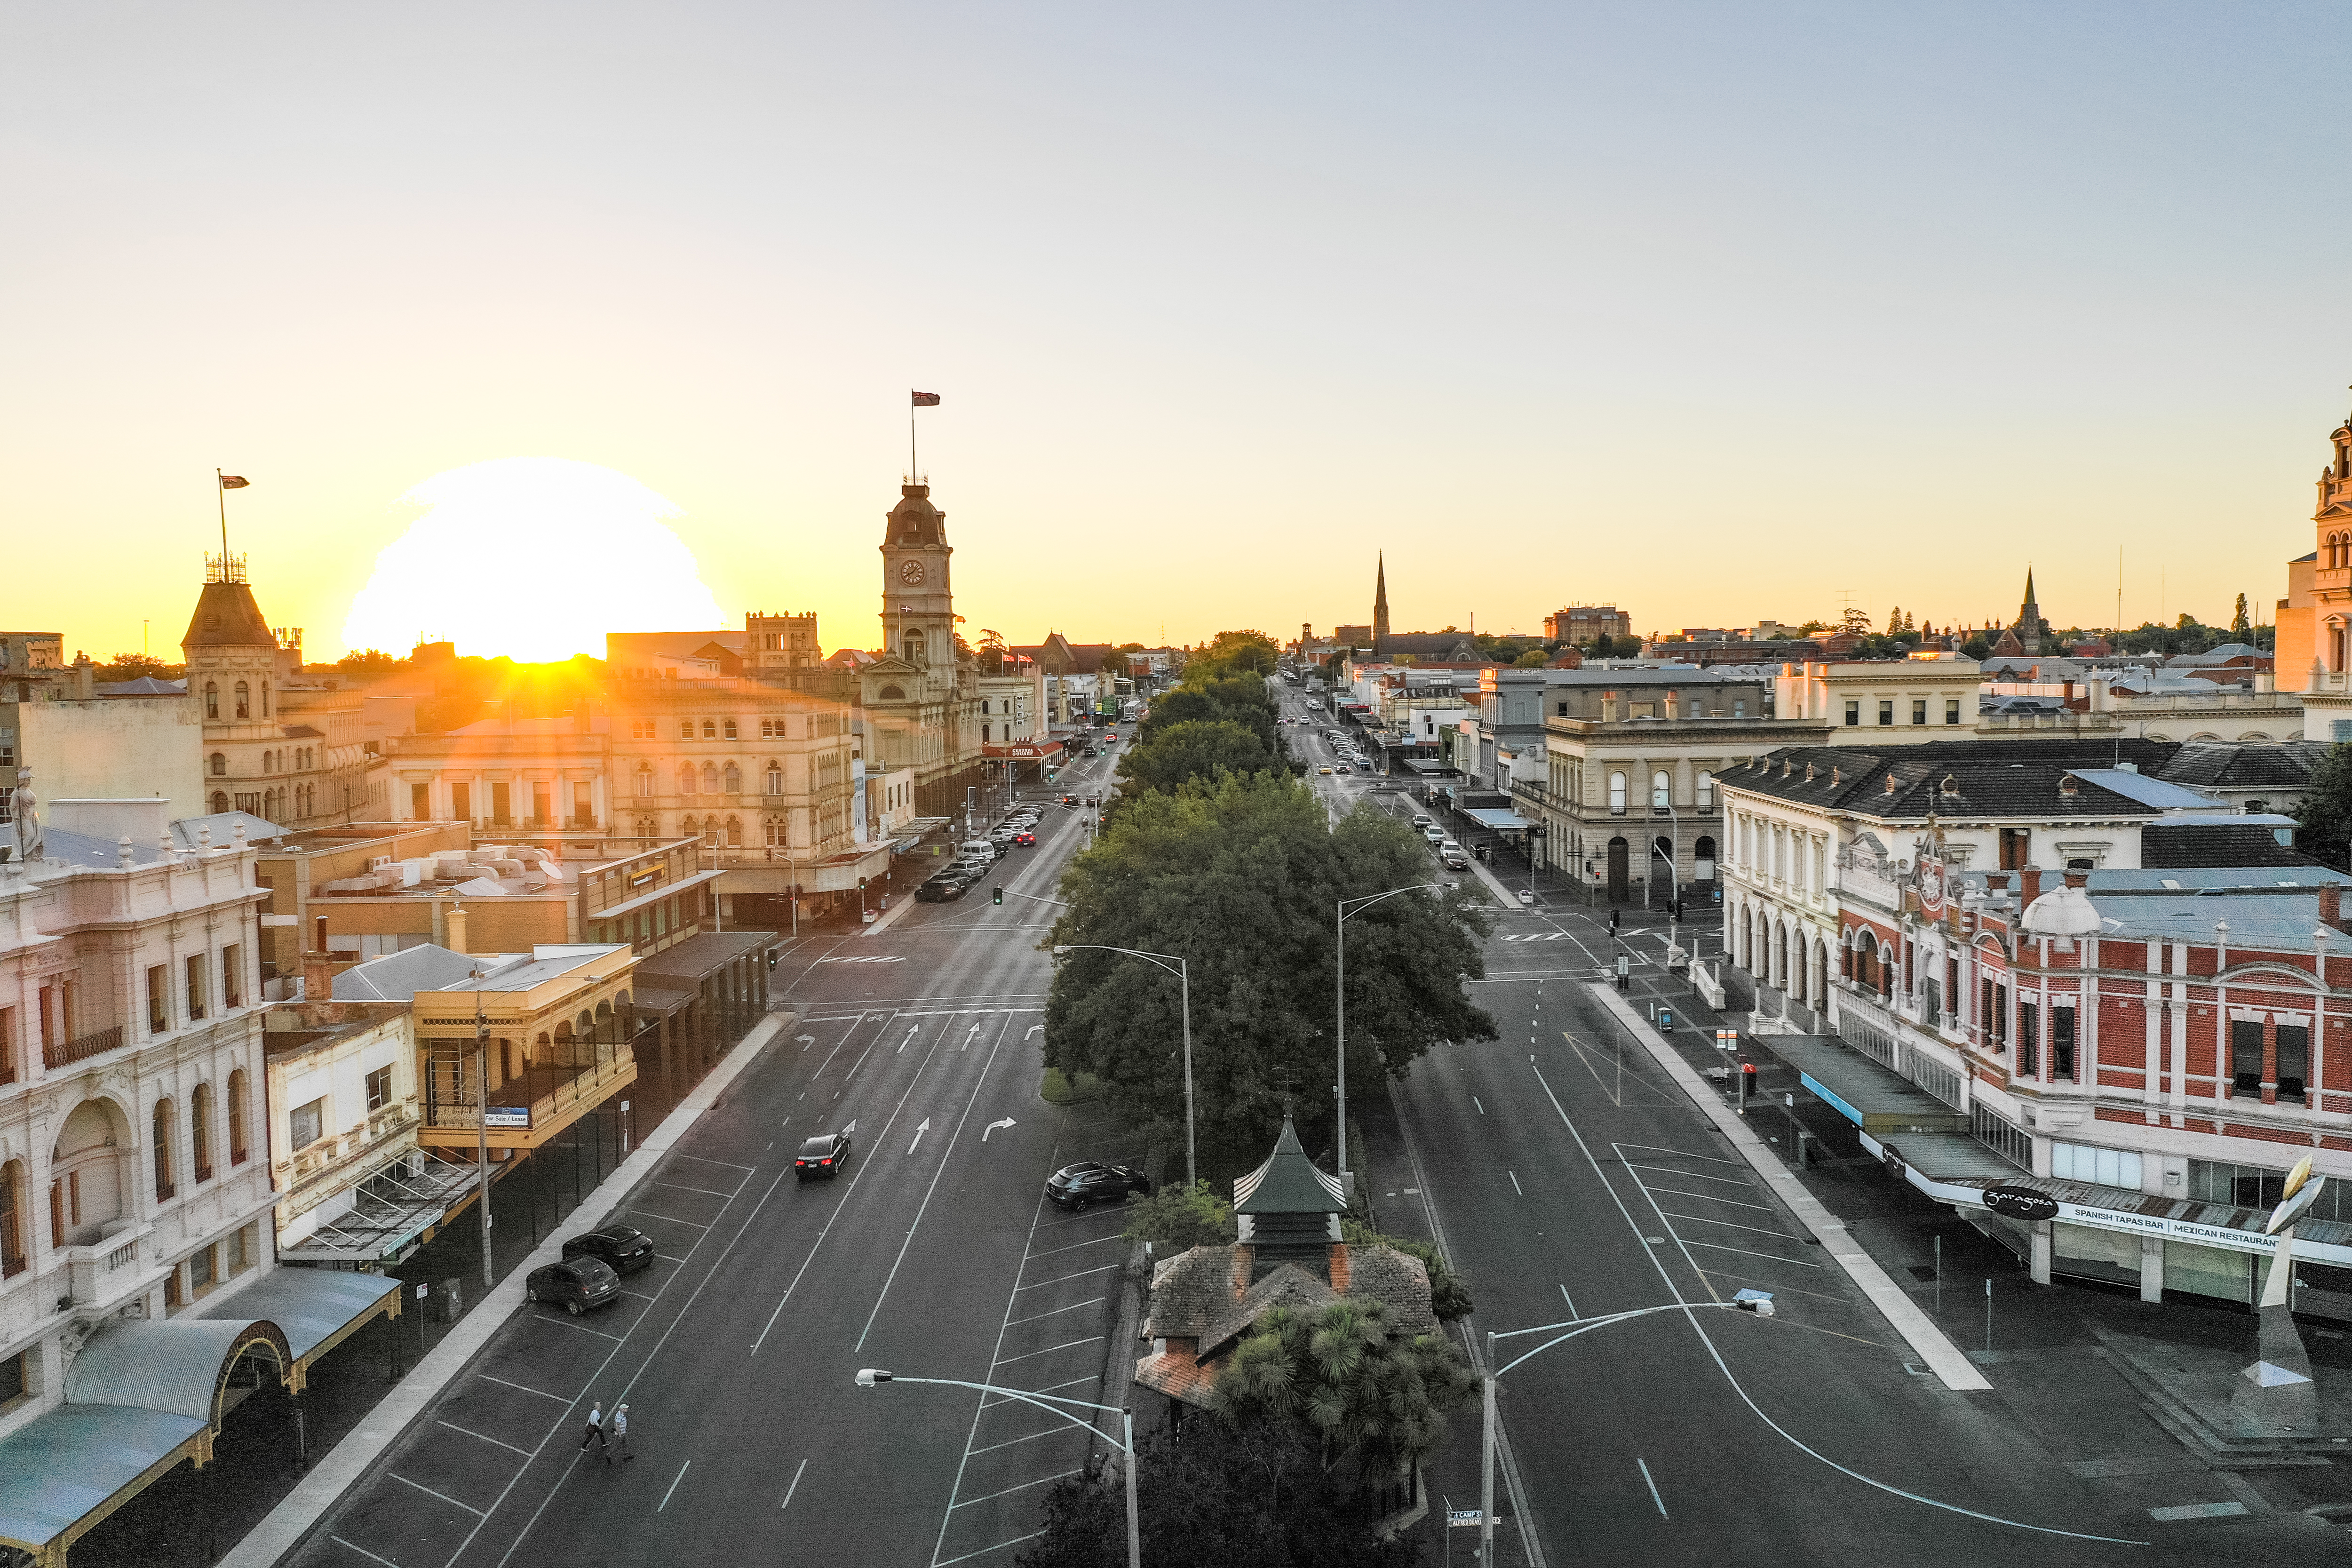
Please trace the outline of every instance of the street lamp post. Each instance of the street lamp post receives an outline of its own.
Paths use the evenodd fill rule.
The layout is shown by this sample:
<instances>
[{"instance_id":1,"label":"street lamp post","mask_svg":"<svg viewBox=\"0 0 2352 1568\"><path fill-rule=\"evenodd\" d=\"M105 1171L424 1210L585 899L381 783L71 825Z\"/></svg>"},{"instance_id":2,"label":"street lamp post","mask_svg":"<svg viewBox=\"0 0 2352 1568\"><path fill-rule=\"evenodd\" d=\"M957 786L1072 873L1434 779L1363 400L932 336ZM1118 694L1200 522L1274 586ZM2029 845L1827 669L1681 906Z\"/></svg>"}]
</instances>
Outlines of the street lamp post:
<instances>
[{"instance_id":1,"label":"street lamp post","mask_svg":"<svg viewBox=\"0 0 2352 1568\"><path fill-rule=\"evenodd\" d=\"M486 1294L495 1285L487 1137L488 1094L487 1075L487 1030L483 994L480 987L486 975L478 969L469 974L475 985L477 1001L476 1035L478 1151L478 1176L483 1281Z\"/></svg>"},{"instance_id":2,"label":"street lamp post","mask_svg":"<svg viewBox=\"0 0 2352 1568\"><path fill-rule=\"evenodd\" d=\"M1590 1319L1576 1319L1520 1330L1486 1334L1486 1360L1490 1369L1481 1380L1483 1397L1480 1532L1482 1563L1493 1563L1494 1474L1497 1428L1496 1394L1499 1377L1533 1357L1582 1333L1657 1313L1716 1308L1748 1311L1767 1317L1775 1315L1770 1293L1745 1289L1731 1301L1672 1303L1628 1310ZM1557 1330L1567 1331L1498 1367L1494 1366L1498 1340Z\"/></svg>"},{"instance_id":3,"label":"street lamp post","mask_svg":"<svg viewBox=\"0 0 2352 1568\"><path fill-rule=\"evenodd\" d=\"M1442 883L1417 884L1371 895L1337 900L1335 917L1335 935L1337 950L1337 974L1335 1002L1338 1068L1336 1114L1338 1122L1337 1168L1344 1191L1349 1182L1346 1106L1344 922L1370 905L1399 894L1414 891L1443 891Z\"/></svg>"},{"instance_id":4,"label":"street lamp post","mask_svg":"<svg viewBox=\"0 0 2352 1568\"><path fill-rule=\"evenodd\" d=\"M883 1369L865 1368L856 1373L856 1386L869 1388L888 1382L958 1386L1023 1401L1098 1435L1126 1454L1125 1475L1128 1558L1129 1568L1140 1568L1139 1531L1137 1498L1137 1466L1131 1409L962 1380L902 1376ZM1116 1411L1122 1415L1124 1441L1107 1437L1094 1424L1055 1405L1067 1405L1097 1411Z\"/></svg>"},{"instance_id":5,"label":"street lamp post","mask_svg":"<svg viewBox=\"0 0 2352 1568\"><path fill-rule=\"evenodd\" d=\"M1185 958L1102 944L1058 944L1053 951L1057 958L1077 949L1108 951L1143 959L1179 975L1181 1009L1187 1143L1187 1188L1196 1182L1194 1150L1194 1094L1189 1014L1189 966Z\"/></svg>"}]
</instances>

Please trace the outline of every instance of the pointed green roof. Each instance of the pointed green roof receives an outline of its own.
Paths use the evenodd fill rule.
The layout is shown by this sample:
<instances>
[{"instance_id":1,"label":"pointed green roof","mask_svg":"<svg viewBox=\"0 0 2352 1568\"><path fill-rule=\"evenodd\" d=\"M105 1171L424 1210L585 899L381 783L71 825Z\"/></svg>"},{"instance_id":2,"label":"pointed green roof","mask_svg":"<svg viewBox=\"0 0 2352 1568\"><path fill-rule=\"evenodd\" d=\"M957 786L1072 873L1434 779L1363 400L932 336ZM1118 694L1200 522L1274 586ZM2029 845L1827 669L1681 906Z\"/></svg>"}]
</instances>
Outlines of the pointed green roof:
<instances>
[{"instance_id":1,"label":"pointed green roof","mask_svg":"<svg viewBox=\"0 0 2352 1568\"><path fill-rule=\"evenodd\" d=\"M1342 1213L1348 1208L1339 1181L1316 1167L1304 1150L1287 1113L1271 1157L1255 1171L1234 1180L1236 1215L1328 1215Z\"/></svg>"}]
</instances>

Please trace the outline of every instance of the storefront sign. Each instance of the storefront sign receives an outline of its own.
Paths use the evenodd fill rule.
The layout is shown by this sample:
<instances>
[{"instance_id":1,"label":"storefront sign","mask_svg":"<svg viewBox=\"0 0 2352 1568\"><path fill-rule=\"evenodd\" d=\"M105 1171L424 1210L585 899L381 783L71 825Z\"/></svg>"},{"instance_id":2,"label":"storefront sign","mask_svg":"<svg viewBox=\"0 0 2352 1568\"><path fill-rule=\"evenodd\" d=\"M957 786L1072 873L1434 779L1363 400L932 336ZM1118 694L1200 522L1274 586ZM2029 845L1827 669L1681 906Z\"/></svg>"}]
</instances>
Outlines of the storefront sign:
<instances>
[{"instance_id":1,"label":"storefront sign","mask_svg":"<svg viewBox=\"0 0 2352 1568\"><path fill-rule=\"evenodd\" d=\"M1994 1213L2022 1221L2038 1222L2054 1219L2060 1213L2060 1204L2047 1194L2029 1189L2007 1186L1992 1186L1983 1190L1983 1205Z\"/></svg>"},{"instance_id":2,"label":"storefront sign","mask_svg":"<svg viewBox=\"0 0 2352 1568\"><path fill-rule=\"evenodd\" d=\"M1882 1146L1882 1159L1890 1175L1898 1181L1906 1181L1907 1166L1895 1145L1885 1142Z\"/></svg>"},{"instance_id":3,"label":"storefront sign","mask_svg":"<svg viewBox=\"0 0 2352 1568\"><path fill-rule=\"evenodd\" d=\"M530 1111L529 1107L491 1107L485 1111L484 1126L490 1130L512 1130L528 1131L530 1125Z\"/></svg>"}]
</instances>

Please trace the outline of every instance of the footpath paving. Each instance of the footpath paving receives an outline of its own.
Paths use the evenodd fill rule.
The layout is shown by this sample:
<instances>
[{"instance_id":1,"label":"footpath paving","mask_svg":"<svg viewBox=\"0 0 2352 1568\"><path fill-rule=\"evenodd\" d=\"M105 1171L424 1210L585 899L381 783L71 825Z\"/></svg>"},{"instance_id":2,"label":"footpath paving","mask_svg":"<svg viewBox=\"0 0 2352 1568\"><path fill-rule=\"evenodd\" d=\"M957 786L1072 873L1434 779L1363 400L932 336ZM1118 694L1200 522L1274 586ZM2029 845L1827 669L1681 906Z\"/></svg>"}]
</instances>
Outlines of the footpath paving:
<instances>
[{"instance_id":1,"label":"footpath paving","mask_svg":"<svg viewBox=\"0 0 2352 1568\"><path fill-rule=\"evenodd\" d=\"M315 1464L276 1509L220 1560L222 1568L269 1568L293 1548L344 1492L368 1474L392 1445L524 1303L524 1280L532 1269L560 1259L562 1239L595 1227L658 1166L672 1147L773 1039L795 1022L797 1013L771 1013L742 1039L642 1142L597 1185L521 1265L514 1268L341 1439Z\"/></svg>"}]
</instances>

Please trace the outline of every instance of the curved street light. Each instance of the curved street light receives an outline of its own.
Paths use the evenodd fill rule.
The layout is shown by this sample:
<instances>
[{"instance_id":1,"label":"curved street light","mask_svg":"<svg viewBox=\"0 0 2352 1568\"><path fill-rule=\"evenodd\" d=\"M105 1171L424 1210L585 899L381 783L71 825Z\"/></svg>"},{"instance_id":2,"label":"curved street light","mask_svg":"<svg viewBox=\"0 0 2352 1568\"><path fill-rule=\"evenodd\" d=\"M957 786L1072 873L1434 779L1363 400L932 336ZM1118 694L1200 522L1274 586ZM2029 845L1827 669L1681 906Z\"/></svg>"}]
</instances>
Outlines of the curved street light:
<instances>
[{"instance_id":1,"label":"curved street light","mask_svg":"<svg viewBox=\"0 0 2352 1568\"><path fill-rule=\"evenodd\" d=\"M1187 1141L1187 1190L1196 1182L1194 1152L1194 1096L1189 1014L1189 975L1187 961L1182 957L1104 944L1057 944L1053 951L1056 958L1076 950L1108 951L1142 959L1180 976Z\"/></svg>"},{"instance_id":2,"label":"curved street light","mask_svg":"<svg viewBox=\"0 0 2352 1568\"><path fill-rule=\"evenodd\" d=\"M1338 1058L1337 1106L1338 1137L1336 1163L1344 1192L1349 1183L1346 1102L1344 954L1344 921L1375 903L1409 891L1444 891L1444 884L1434 882L1394 889L1383 892L1336 901L1335 931L1337 949L1337 982L1335 991L1335 1005Z\"/></svg>"},{"instance_id":3,"label":"curved street light","mask_svg":"<svg viewBox=\"0 0 2352 1568\"><path fill-rule=\"evenodd\" d=\"M1587 1319L1576 1319L1517 1331L1491 1331L1486 1335L1487 1363L1493 1365L1498 1340L1559 1330L1568 1331L1515 1358L1512 1362L1487 1373L1483 1379L1482 1485L1480 1519L1481 1563L1493 1563L1494 1474L1497 1418L1496 1388L1498 1378L1529 1359L1585 1332L1657 1313L1714 1309L1745 1310L1768 1318L1774 1315L1771 1293L1743 1289L1733 1300L1712 1302L1675 1302Z\"/></svg>"},{"instance_id":4,"label":"curved street light","mask_svg":"<svg viewBox=\"0 0 2352 1568\"><path fill-rule=\"evenodd\" d=\"M904 1376L882 1369L864 1368L856 1373L856 1385L866 1389L888 1382L958 1386L1002 1395L1029 1404L1103 1437L1126 1455L1125 1479L1129 1568L1140 1568L1136 1466L1131 1409L963 1380ZM1116 1411L1122 1415L1125 1441L1111 1438L1090 1421L1083 1421L1069 1411L1055 1407L1065 1405L1097 1411Z\"/></svg>"}]
</instances>

